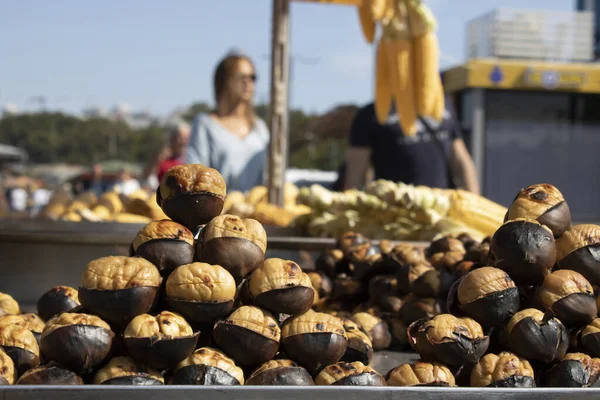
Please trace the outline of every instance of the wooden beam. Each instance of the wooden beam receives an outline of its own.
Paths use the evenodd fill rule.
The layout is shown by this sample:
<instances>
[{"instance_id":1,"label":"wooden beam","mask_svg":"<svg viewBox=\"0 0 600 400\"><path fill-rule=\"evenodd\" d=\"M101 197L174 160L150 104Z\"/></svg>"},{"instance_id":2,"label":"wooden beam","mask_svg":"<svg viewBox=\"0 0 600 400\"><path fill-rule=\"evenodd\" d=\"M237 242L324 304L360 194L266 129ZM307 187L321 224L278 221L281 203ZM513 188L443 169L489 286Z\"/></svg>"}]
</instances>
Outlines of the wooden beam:
<instances>
[{"instance_id":1,"label":"wooden beam","mask_svg":"<svg viewBox=\"0 0 600 400\"><path fill-rule=\"evenodd\" d=\"M289 55L289 31L290 27L289 10L289 0L273 0L272 31L271 66L270 111L269 121L271 137L269 152L269 163L267 181L270 203L283 206L284 202L285 173L287 165L288 139L288 99Z\"/></svg>"}]
</instances>

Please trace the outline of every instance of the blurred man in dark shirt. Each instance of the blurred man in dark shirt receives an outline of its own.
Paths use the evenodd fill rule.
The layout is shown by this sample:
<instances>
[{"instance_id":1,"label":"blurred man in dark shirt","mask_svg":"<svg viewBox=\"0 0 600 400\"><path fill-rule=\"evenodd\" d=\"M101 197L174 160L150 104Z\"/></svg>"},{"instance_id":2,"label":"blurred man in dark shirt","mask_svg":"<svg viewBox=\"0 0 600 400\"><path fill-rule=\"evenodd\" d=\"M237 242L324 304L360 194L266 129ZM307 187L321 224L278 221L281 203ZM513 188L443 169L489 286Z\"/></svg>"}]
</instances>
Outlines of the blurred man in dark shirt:
<instances>
[{"instance_id":1,"label":"blurred man in dark shirt","mask_svg":"<svg viewBox=\"0 0 600 400\"><path fill-rule=\"evenodd\" d=\"M362 188L365 184L365 176L370 165L374 167L375 179L383 179L410 184L441 188L451 188L456 180L462 188L476 193L480 192L475 166L462 138L458 123L447 110L441 124L431 120L418 121L418 133L413 137L404 135L398 121L398 116L393 110L384 124L377 122L373 102L358 111L351 127L349 146L346 153L345 189Z\"/></svg>"}]
</instances>

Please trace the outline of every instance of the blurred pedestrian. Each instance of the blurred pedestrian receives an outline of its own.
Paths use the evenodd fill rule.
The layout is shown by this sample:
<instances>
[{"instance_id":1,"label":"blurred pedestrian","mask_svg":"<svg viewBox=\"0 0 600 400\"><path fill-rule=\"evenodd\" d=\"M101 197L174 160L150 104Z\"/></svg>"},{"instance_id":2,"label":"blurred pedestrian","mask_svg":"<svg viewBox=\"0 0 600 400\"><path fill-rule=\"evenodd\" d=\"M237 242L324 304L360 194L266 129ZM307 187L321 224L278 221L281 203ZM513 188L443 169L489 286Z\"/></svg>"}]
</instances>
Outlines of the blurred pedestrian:
<instances>
[{"instance_id":1,"label":"blurred pedestrian","mask_svg":"<svg viewBox=\"0 0 600 400\"><path fill-rule=\"evenodd\" d=\"M167 150L160 155L164 158L157 163L157 177L159 182L161 181L164 174L171 168L177 165L183 164L185 161L185 157L190 136L190 128L188 124L184 123L180 123L173 127L169 131L169 146Z\"/></svg>"},{"instance_id":2,"label":"blurred pedestrian","mask_svg":"<svg viewBox=\"0 0 600 400\"><path fill-rule=\"evenodd\" d=\"M105 189L103 179L103 167L99 164L94 164L92 170L92 175L90 183L90 190L96 194L99 198L103 194Z\"/></svg>"},{"instance_id":3,"label":"blurred pedestrian","mask_svg":"<svg viewBox=\"0 0 600 400\"><path fill-rule=\"evenodd\" d=\"M116 192L122 194L126 196L130 195L136 191L141 188L139 181L133 177L127 168L122 168L119 172L116 183L113 188Z\"/></svg>"},{"instance_id":4,"label":"blurred pedestrian","mask_svg":"<svg viewBox=\"0 0 600 400\"><path fill-rule=\"evenodd\" d=\"M214 90L216 109L211 113L198 115L194 122L187 154L187 162L202 164L218 170L225 179L228 191L246 191L263 183L266 160L266 151L269 140L269 134L266 123L255 115L252 101L254 96L257 77L254 65L249 57L237 53L226 56L218 65L214 74Z\"/></svg>"}]
</instances>

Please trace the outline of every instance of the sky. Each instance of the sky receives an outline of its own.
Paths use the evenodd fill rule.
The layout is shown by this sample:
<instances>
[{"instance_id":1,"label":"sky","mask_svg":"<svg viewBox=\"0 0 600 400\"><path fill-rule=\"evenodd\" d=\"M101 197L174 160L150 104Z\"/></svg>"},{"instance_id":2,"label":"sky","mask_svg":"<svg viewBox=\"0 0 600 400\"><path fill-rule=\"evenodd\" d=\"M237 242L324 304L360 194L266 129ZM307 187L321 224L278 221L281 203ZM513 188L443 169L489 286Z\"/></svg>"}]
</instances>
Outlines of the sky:
<instances>
[{"instance_id":1,"label":"sky","mask_svg":"<svg viewBox=\"0 0 600 400\"><path fill-rule=\"evenodd\" d=\"M110 108L117 104L128 104L132 110L147 110L160 116L196 101L212 102L212 75L216 63L231 49L240 49L254 59L258 71L257 102L269 100L271 0L66 0L0 0L0 105L13 104L23 111L39 110L40 104L33 98L44 95L48 109L77 113L88 107ZM372 96L373 76L373 47L363 40L355 8L347 6L291 2L291 45L292 63L291 106L314 112L323 112L340 103L367 103ZM573 10L573 0L425 0L438 18L442 68L458 64L466 59L466 22L499 7L556 10Z\"/></svg>"}]
</instances>

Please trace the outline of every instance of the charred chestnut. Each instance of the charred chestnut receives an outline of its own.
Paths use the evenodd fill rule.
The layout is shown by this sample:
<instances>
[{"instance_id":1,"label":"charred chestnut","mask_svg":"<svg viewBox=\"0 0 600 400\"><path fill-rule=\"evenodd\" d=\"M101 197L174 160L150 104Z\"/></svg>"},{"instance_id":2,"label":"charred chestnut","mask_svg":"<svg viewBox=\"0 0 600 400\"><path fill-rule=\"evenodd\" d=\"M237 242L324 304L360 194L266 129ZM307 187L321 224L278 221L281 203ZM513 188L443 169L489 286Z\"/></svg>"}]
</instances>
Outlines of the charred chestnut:
<instances>
[{"instance_id":1,"label":"charred chestnut","mask_svg":"<svg viewBox=\"0 0 600 400\"><path fill-rule=\"evenodd\" d=\"M410 344L421 356L424 360L437 361L450 366L460 366L464 364L475 364L487 350L489 343L489 337L484 335L481 326L475 320L468 318L458 318L450 314L442 314L429 319L421 319L410 325L408 329L408 336Z\"/></svg>"},{"instance_id":2,"label":"charred chestnut","mask_svg":"<svg viewBox=\"0 0 600 400\"><path fill-rule=\"evenodd\" d=\"M253 219L243 219L233 215L220 215L207 224L202 231L200 239L197 244L197 257L199 261L211 264L220 265L230 272L233 277L238 280L244 278L261 265L264 260L267 242L266 232L261 224Z\"/></svg>"},{"instance_id":3,"label":"charred chestnut","mask_svg":"<svg viewBox=\"0 0 600 400\"><path fill-rule=\"evenodd\" d=\"M387 382L388 386L432 386L451 387L456 386L455 379L451 371L444 365L434 362L431 363L418 360L411 364L403 364L389 371L387 377Z\"/></svg>"},{"instance_id":4,"label":"charred chestnut","mask_svg":"<svg viewBox=\"0 0 600 400\"><path fill-rule=\"evenodd\" d=\"M497 355L491 353L484 356L472 370L470 380L471 387L500 387L523 388L530 388L535 387L534 372L529 362L525 359L521 358L514 354L509 352L502 352Z\"/></svg>"},{"instance_id":5,"label":"charred chestnut","mask_svg":"<svg viewBox=\"0 0 600 400\"><path fill-rule=\"evenodd\" d=\"M215 344L228 355L242 368L247 368L259 365L273 358L277 353L281 336L281 331L274 317L268 312L252 306L242 306L225 319L216 323L214 329Z\"/></svg>"},{"instance_id":6,"label":"charred chestnut","mask_svg":"<svg viewBox=\"0 0 600 400\"><path fill-rule=\"evenodd\" d=\"M103 363L109 356L113 342L114 334L107 323L101 319L92 315L72 313L62 313L48 321L41 336L41 351L46 361L54 361L64 366L77 374L83 374L91 372L95 367Z\"/></svg>"},{"instance_id":7,"label":"charred chestnut","mask_svg":"<svg viewBox=\"0 0 600 400\"><path fill-rule=\"evenodd\" d=\"M597 378L600 376L600 359L590 357L589 355L581 353L568 353L560 362L547 371L545 384L550 387L597 387L600 383Z\"/></svg>"},{"instance_id":8,"label":"charred chestnut","mask_svg":"<svg viewBox=\"0 0 600 400\"><path fill-rule=\"evenodd\" d=\"M372 342L373 348L375 350L382 350L387 349L390 345L392 337L386 322L376 316L363 312L359 312L351 316L352 321L359 325L364 331Z\"/></svg>"},{"instance_id":9,"label":"charred chestnut","mask_svg":"<svg viewBox=\"0 0 600 400\"><path fill-rule=\"evenodd\" d=\"M10 385L15 382L16 372L14 363L11 357L7 355L4 350L0 349L0 385Z\"/></svg>"},{"instance_id":10,"label":"charred chestnut","mask_svg":"<svg viewBox=\"0 0 600 400\"><path fill-rule=\"evenodd\" d=\"M94 384L114 385L130 385L145 386L164 385L164 379L159 372L144 365L135 363L135 361L128 357L115 357L108 362L108 364L98 371L95 375L93 381Z\"/></svg>"},{"instance_id":11,"label":"charred chestnut","mask_svg":"<svg viewBox=\"0 0 600 400\"><path fill-rule=\"evenodd\" d=\"M336 385L359 386L387 386L386 380L376 370L357 361L351 363L347 362L340 362L326 367L315 377L315 385Z\"/></svg>"},{"instance_id":12,"label":"charred chestnut","mask_svg":"<svg viewBox=\"0 0 600 400\"><path fill-rule=\"evenodd\" d=\"M266 362L252 372L245 385L263 385L286 386L305 386L314 385L314 382L307 370L301 367L293 361L284 359L277 359Z\"/></svg>"},{"instance_id":13,"label":"charred chestnut","mask_svg":"<svg viewBox=\"0 0 600 400\"><path fill-rule=\"evenodd\" d=\"M124 332L124 343L130 356L137 362L159 370L173 367L192 354L198 341L199 332L194 333L190 325L179 315L168 311L164 311L156 316L145 314L136 317L129 323Z\"/></svg>"},{"instance_id":14,"label":"charred chestnut","mask_svg":"<svg viewBox=\"0 0 600 400\"><path fill-rule=\"evenodd\" d=\"M6 315L16 315L20 314L20 310L19 305L14 299L11 295L4 293L0 293L0 317Z\"/></svg>"},{"instance_id":15,"label":"charred chestnut","mask_svg":"<svg viewBox=\"0 0 600 400\"><path fill-rule=\"evenodd\" d=\"M513 281L507 273L497 268L491 267L482 267L474 270L462 278L458 286L457 294L459 307L463 310L464 313L477 321L484 326L488 327L501 325L509 319L513 314L519 310L519 305L520 301L519 292Z\"/></svg>"},{"instance_id":16,"label":"charred chestnut","mask_svg":"<svg viewBox=\"0 0 600 400\"><path fill-rule=\"evenodd\" d=\"M382 259L379 247L369 243L365 243L354 247L350 250L347 256L349 262L348 267L351 275L354 279L359 280L368 279L377 273Z\"/></svg>"},{"instance_id":17,"label":"charred chestnut","mask_svg":"<svg viewBox=\"0 0 600 400\"><path fill-rule=\"evenodd\" d=\"M366 293L364 286L362 282L354 279L344 274L340 274L335 278L333 286L333 292L331 298L335 300L345 300L350 299L354 300L359 299L365 295Z\"/></svg>"},{"instance_id":18,"label":"charred chestnut","mask_svg":"<svg viewBox=\"0 0 600 400\"><path fill-rule=\"evenodd\" d=\"M330 277L323 272L319 271L310 271L306 273L310 278L313 289L318 293L319 298L324 299L330 297L333 291L333 283Z\"/></svg>"},{"instance_id":19,"label":"charred chestnut","mask_svg":"<svg viewBox=\"0 0 600 400\"><path fill-rule=\"evenodd\" d=\"M198 164L188 164L173 167L164 175L157 190L156 201L168 217L190 229L207 223L220 214L223 208L226 194L226 182L217 170Z\"/></svg>"},{"instance_id":20,"label":"charred chestnut","mask_svg":"<svg viewBox=\"0 0 600 400\"><path fill-rule=\"evenodd\" d=\"M41 334L44 328L45 324L36 314L26 313L27 314L13 315L8 315L0 318L0 327L3 327L13 325L17 325L22 327L32 332L39 346Z\"/></svg>"},{"instance_id":21,"label":"charred chestnut","mask_svg":"<svg viewBox=\"0 0 600 400\"><path fill-rule=\"evenodd\" d=\"M35 368L39 365L40 357L39 346L32 332L18 325L7 325L0 328L0 346L13 361L17 376L19 376L29 369Z\"/></svg>"},{"instance_id":22,"label":"charred chestnut","mask_svg":"<svg viewBox=\"0 0 600 400\"><path fill-rule=\"evenodd\" d=\"M392 342L390 347L399 348L403 348L407 346L409 342L407 333L407 329L408 325L403 321L399 318L395 316L385 317L384 319L388 325L392 336Z\"/></svg>"},{"instance_id":23,"label":"charred chestnut","mask_svg":"<svg viewBox=\"0 0 600 400\"><path fill-rule=\"evenodd\" d=\"M507 220L513 220L519 218L525 218L538 221L552 230L555 238L559 237L567 230L571 227L571 216L569 207L562 194L555 186L548 184L536 184L520 190L517 196L509 208L506 217Z\"/></svg>"},{"instance_id":24,"label":"charred chestnut","mask_svg":"<svg viewBox=\"0 0 600 400\"><path fill-rule=\"evenodd\" d=\"M416 263L426 261L425 256L425 252L423 248L416 247L405 244L399 244L392 249L388 256L390 263L394 266L391 270L395 271L403 267L405 268Z\"/></svg>"},{"instance_id":25,"label":"charred chestnut","mask_svg":"<svg viewBox=\"0 0 600 400\"><path fill-rule=\"evenodd\" d=\"M396 277L393 275L377 275L370 279L368 286L368 292L371 299L377 300L380 298L388 296L396 295L398 291L398 286Z\"/></svg>"},{"instance_id":26,"label":"charred chestnut","mask_svg":"<svg viewBox=\"0 0 600 400\"><path fill-rule=\"evenodd\" d=\"M143 258L119 256L111 256L97 259L90 262L84 272L78 294L80 302L84 309L99 316L109 322L123 328L136 316L148 312L151 308L157 296L161 280L159 271L153 264Z\"/></svg>"},{"instance_id":27,"label":"charred chestnut","mask_svg":"<svg viewBox=\"0 0 600 400\"><path fill-rule=\"evenodd\" d=\"M344 259L344 254L341 250L337 249L330 249L325 251L319 255L315 262L315 269L323 273L331 278L335 278L336 274L343 272L349 272L347 271L343 271Z\"/></svg>"},{"instance_id":28,"label":"charred chestnut","mask_svg":"<svg viewBox=\"0 0 600 400\"><path fill-rule=\"evenodd\" d=\"M566 269L575 271L581 274L591 283L596 286L600 285L600 226L596 225L587 224L583 225L577 225L566 231L563 236L558 239L556 243L557 251L557 269Z\"/></svg>"},{"instance_id":29,"label":"charred chestnut","mask_svg":"<svg viewBox=\"0 0 600 400\"><path fill-rule=\"evenodd\" d=\"M347 341L343 327L343 322L338 318L310 310L304 314L287 319L282 326L282 335L281 344L286 355L308 370L313 375L326 366L338 362L345 353L347 346Z\"/></svg>"},{"instance_id":30,"label":"charred chestnut","mask_svg":"<svg viewBox=\"0 0 600 400\"><path fill-rule=\"evenodd\" d=\"M434 294L419 296L424 297L432 297L436 295L440 288L439 272L427 261L420 261L405 267L399 267L397 274L397 280L399 293L414 293L415 289L420 292L430 292Z\"/></svg>"},{"instance_id":31,"label":"charred chestnut","mask_svg":"<svg viewBox=\"0 0 600 400\"><path fill-rule=\"evenodd\" d=\"M37 309L38 313L43 320L47 321L54 316L63 312L68 312L80 305L78 297L78 291L72 287L66 286L58 286L49 290L40 297L37 303Z\"/></svg>"},{"instance_id":32,"label":"charred chestnut","mask_svg":"<svg viewBox=\"0 0 600 400\"><path fill-rule=\"evenodd\" d=\"M208 347L204 347L197 350L189 357L183 361L175 368L174 374L168 384L175 385L205 385L209 386L216 385L244 385L244 375L242 369L236 365L234 361L218 350Z\"/></svg>"},{"instance_id":33,"label":"charred chestnut","mask_svg":"<svg viewBox=\"0 0 600 400\"><path fill-rule=\"evenodd\" d=\"M506 327L506 331L508 346L514 353L530 360L536 360L549 364L555 361L562 359L566 353L569 343L569 337L566 329L559 320L536 309L531 308L517 312L509 321Z\"/></svg>"},{"instance_id":34,"label":"charred chestnut","mask_svg":"<svg viewBox=\"0 0 600 400\"><path fill-rule=\"evenodd\" d=\"M156 266L163 275L167 275L174 269L179 266L191 263L194 257L194 237L191 231L182 225L170 220L160 220L149 223L138 232L132 243L133 255L141 257L149 261Z\"/></svg>"},{"instance_id":35,"label":"charred chestnut","mask_svg":"<svg viewBox=\"0 0 600 400\"><path fill-rule=\"evenodd\" d=\"M490 243L481 243L472 247L464 256L464 261L469 261L477 263L487 264L490 263Z\"/></svg>"},{"instance_id":36,"label":"charred chestnut","mask_svg":"<svg viewBox=\"0 0 600 400\"><path fill-rule=\"evenodd\" d=\"M272 258L264 261L262 265L253 272L249 279L249 287L250 293L254 300L254 304L275 313L281 313L293 315L302 314L309 310L313 304L315 296L315 292L312 286L310 279L295 262L276 258Z\"/></svg>"},{"instance_id":37,"label":"charred chestnut","mask_svg":"<svg viewBox=\"0 0 600 400\"><path fill-rule=\"evenodd\" d=\"M454 271L454 275L455 279L458 279L468 274L474 266L478 265L471 261L462 261L456 265Z\"/></svg>"},{"instance_id":38,"label":"charred chestnut","mask_svg":"<svg viewBox=\"0 0 600 400\"><path fill-rule=\"evenodd\" d=\"M80 385L84 384L83 379L71 371L53 362L52 363L45 365L26 371L18 380L15 384L22 385Z\"/></svg>"},{"instance_id":39,"label":"charred chestnut","mask_svg":"<svg viewBox=\"0 0 600 400\"><path fill-rule=\"evenodd\" d=\"M166 303L170 309L179 313L192 323L212 323L229 314L233 308L236 291L236 282L229 272L219 265L212 265L204 263L196 262L191 264L184 265L175 269L166 282Z\"/></svg>"},{"instance_id":40,"label":"charred chestnut","mask_svg":"<svg viewBox=\"0 0 600 400\"><path fill-rule=\"evenodd\" d=\"M465 254L465 249L462 241L458 239L446 236L432 242L428 249L428 254L431 255L438 253L456 252L458 253Z\"/></svg>"},{"instance_id":41,"label":"charred chestnut","mask_svg":"<svg viewBox=\"0 0 600 400\"><path fill-rule=\"evenodd\" d=\"M371 341L367 334L363 332L359 326L354 321L347 319L343 319L343 326L347 341L347 346L346 351L340 361L350 362L359 361L366 365L370 363L373 353L373 346Z\"/></svg>"},{"instance_id":42,"label":"charred chestnut","mask_svg":"<svg viewBox=\"0 0 600 400\"><path fill-rule=\"evenodd\" d=\"M490 251L495 261L495 267L505 270L518 285L532 285L539 284L550 272L556 261L556 247L553 233L550 229L534 220L518 219L503 224L495 233L492 239Z\"/></svg>"},{"instance_id":43,"label":"charred chestnut","mask_svg":"<svg viewBox=\"0 0 600 400\"><path fill-rule=\"evenodd\" d=\"M340 249L344 255L344 256L348 256L351 250L356 246L366 244L370 242L368 238L361 234L350 231L345 233L338 239L337 243L336 248Z\"/></svg>"},{"instance_id":44,"label":"charred chestnut","mask_svg":"<svg viewBox=\"0 0 600 400\"><path fill-rule=\"evenodd\" d=\"M444 306L440 300L436 298L418 298L412 295L408 295L403 298L403 304L399 312L400 319L407 325L409 325L418 320L424 318L432 318L435 316L443 313Z\"/></svg>"},{"instance_id":45,"label":"charred chestnut","mask_svg":"<svg viewBox=\"0 0 600 400\"><path fill-rule=\"evenodd\" d=\"M598 311L593 289L590 283L580 274L574 271L568 270L558 270L547 276L538 290L538 294L541 302L545 309L552 312L566 327L579 327L587 324L597 317Z\"/></svg>"},{"instance_id":46,"label":"charred chestnut","mask_svg":"<svg viewBox=\"0 0 600 400\"><path fill-rule=\"evenodd\" d=\"M588 324L581 332L579 336L579 343L591 356L596 357L600 356L600 318L596 318Z\"/></svg>"},{"instance_id":47,"label":"charred chestnut","mask_svg":"<svg viewBox=\"0 0 600 400\"><path fill-rule=\"evenodd\" d=\"M456 265L462 261L464 257L464 253L453 251L455 252L436 253L431 256L430 261L433 266L439 270L446 269L452 273L455 269Z\"/></svg>"}]
</instances>

